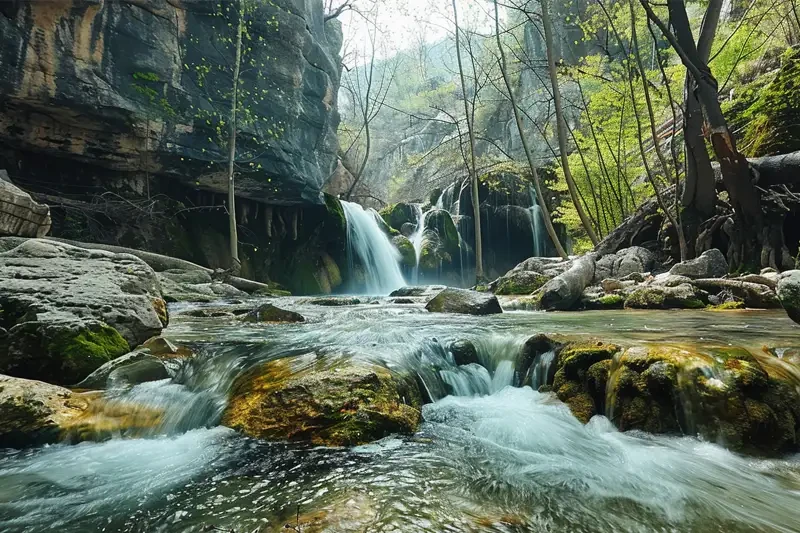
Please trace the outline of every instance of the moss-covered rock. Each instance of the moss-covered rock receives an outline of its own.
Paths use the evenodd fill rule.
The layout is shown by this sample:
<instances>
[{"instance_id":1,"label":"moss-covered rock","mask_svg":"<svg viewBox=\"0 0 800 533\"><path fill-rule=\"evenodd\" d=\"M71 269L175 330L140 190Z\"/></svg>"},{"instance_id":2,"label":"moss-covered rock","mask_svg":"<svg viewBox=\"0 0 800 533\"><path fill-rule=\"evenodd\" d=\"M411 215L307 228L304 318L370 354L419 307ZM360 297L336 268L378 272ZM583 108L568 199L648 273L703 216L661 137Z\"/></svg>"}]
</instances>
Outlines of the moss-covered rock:
<instances>
[{"instance_id":1,"label":"moss-covered rock","mask_svg":"<svg viewBox=\"0 0 800 533\"><path fill-rule=\"evenodd\" d=\"M651 285L637 289L628 296L624 303L624 308L641 309L669 309L673 308L694 309L704 308L708 297L688 283L671 287Z\"/></svg>"},{"instance_id":2,"label":"moss-covered rock","mask_svg":"<svg viewBox=\"0 0 800 533\"><path fill-rule=\"evenodd\" d=\"M31 379L38 379L57 384L72 385L82 380L105 363L130 351L129 345L115 329L101 322L94 320L66 320L43 323L39 322L25 322L13 327L10 331L4 349L0 350L0 372L13 376Z\"/></svg>"},{"instance_id":3,"label":"moss-covered rock","mask_svg":"<svg viewBox=\"0 0 800 533\"><path fill-rule=\"evenodd\" d=\"M500 295L526 295L531 294L543 286L550 278L537 272L531 271L513 270L500 278L493 284L495 288L494 293Z\"/></svg>"},{"instance_id":4,"label":"moss-covered rock","mask_svg":"<svg viewBox=\"0 0 800 533\"><path fill-rule=\"evenodd\" d=\"M276 360L258 366L246 372L236 380L222 423L253 437L272 440L288 440L307 441L318 445L343 446L363 444L396 433L413 433L420 422L420 393L413 380L400 378L384 368L364 362L348 361L328 362L312 355Z\"/></svg>"},{"instance_id":5,"label":"moss-covered rock","mask_svg":"<svg viewBox=\"0 0 800 533\"><path fill-rule=\"evenodd\" d=\"M463 314L484 315L502 313L502 309L496 296L489 294L463 289L447 288L430 300L425 308L430 312L441 313L456 313Z\"/></svg>"},{"instance_id":6,"label":"moss-covered rock","mask_svg":"<svg viewBox=\"0 0 800 533\"><path fill-rule=\"evenodd\" d=\"M713 311L738 310L744 309L745 307L744 302L736 300L730 300L717 305L711 305L707 306L707 309Z\"/></svg>"},{"instance_id":7,"label":"moss-covered rock","mask_svg":"<svg viewBox=\"0 0 800 533\"><path fill-rule=\"evenodd\" d=\"M252 323L289 323L304 322L305 318L300 314L293 311L282 309L271 304L267 303L258 307L241 317L241 321Z\"/></svg>"},{"instance_id":8,"label":"moss-covered rock","mask_svg":"<svg viewBox=\"0 0 800 533\"><path fill-rule=\"evenodd\" d=\"M403 224L408 223L417 224L417 208L411 204L401 202L389 205L379 211L379 213L388 226L398 231L402 229Z\"/></svg>"},{"instance_id":9,"label":"moss-covered rock","mask_svg":"<svg viewBox=\"0 0 800 533\"><path fill-rule=\"evenodd\" d=\"M343 283L342 276L339 266L333 258L326 253L322 252L313 257L298 257L296 262L293 266L287 282L293 291L300 294L330 294Z\"/></svg>"},{"instance_id":10,"label":"moss-covered rock","mask_svg":"<svg viewBox=\"0 0 800 533\"><path fill-rule=\"evenodd\" d=\"M777 294L783 307L787 312L788 316L795 322L800 323L800 271L789 271L784 274L777 287Z\"/></svg>"},{"instance_id":11,"label":"moss-covered rock","mask_svg":"<svg viewBox=\"0 0 800 533\"><path fill-rule=\"evenodd\" d=\"M397 235L392 238L392 244L399 250L401 257L401 265L406 269L412 269L416 267L416 252L414 246L408 238L402 235Z\"/></svg>"},{"instance_id":12,"label":"moss-covered rock","mask_svg":"<svg viewBox=\"0 0 800 533\"><path fill-rule=\"evenodd\" d=\"M455 225L449 212L441 209L433 209L427 216L425 220L425 230L435 231L438 237L438 243L441 250L453 257L459 255L459 235Z\"/></svg>"}]
</instances>

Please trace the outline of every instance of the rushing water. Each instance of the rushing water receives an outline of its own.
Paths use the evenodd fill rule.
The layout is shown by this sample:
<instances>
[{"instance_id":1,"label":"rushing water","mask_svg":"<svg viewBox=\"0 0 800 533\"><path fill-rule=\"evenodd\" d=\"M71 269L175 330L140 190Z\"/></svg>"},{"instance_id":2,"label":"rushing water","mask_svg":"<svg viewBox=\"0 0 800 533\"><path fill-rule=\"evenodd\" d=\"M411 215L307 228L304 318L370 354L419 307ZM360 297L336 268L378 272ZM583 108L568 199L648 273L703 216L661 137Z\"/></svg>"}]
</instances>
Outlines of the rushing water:
<instances>
[{"instance_id":1,"label":"rushing water","mask_svg":"<svg viewBox=\"0 0 800 533\"><path fill-rule=\"evenodd\" d=\"M695 438L619 433L601 416L583 427L553 395L517 387L516 362L526 338L541 332L599 336L607 340L742 345L757 354L764 344L781 349L798 345L797 328L780 312L599 312L552 314L513 312L487 317L429 314L419 305L393 305L377 297L355 307L323 308L303 299L282 299L280 305L305 314L307 323L268 326L243 324L232 320L189 318L175 314L166 335L177 342L193 344L200 355L175 378L111 393L145 405L168 406L170 419L150 437L0 452L0 531L137 531L190 532L215 527L228 531L505 532L676 532L796 532L800 523L800 460L794 457L767 460L744 457ZM302 353L361 358L417 372L434 402L423 407L424 422L416 436L388 439L353 449L324 449L295 444L258 442L217 426L230 384L238 373L258 361ZM481 364L456 367L447 347L453 340L473 341ZM537 357L535 383L547 382L552 353Z\"/></svg>"},{"instance_id":2,"label":"rushing water","mask_svg":"<svg viewBox=\"0 0 800 533\"><path fill-rule=\"evenodd\" d=\"M405 283L399 264L401 258L399 253L377 223L374 213L366 210L358 204L341 201L347 221L348 264L352 273L357 262L363 268L367 292L374 294L387 294L396 289L402 287Z\"/></svg>"},{"instance_id":3,"label":"rushing water","mask_svg":"<svg viewBox=\"0 0 800 533\"><path fill-rule=\"evenodd\" d=\"M427 217L434 210L430 209L427 211L423 212L421 204L414 204L416 216L416 226L413 233L408 237L415 250L416 262L412 277L412 283L417 284L419 280L419 264L426 237L426 229L425 225Z\"/></svg>"}]
</instances>

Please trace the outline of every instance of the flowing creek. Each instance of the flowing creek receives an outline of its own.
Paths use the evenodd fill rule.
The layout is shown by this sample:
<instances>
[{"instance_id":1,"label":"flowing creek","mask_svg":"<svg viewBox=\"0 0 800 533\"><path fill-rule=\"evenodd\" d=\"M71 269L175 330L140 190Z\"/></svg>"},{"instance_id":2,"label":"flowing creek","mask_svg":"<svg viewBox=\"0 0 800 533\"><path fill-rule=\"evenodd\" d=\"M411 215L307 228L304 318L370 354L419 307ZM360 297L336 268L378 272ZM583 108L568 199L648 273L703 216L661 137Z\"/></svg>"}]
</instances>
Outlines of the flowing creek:
<instances>
[{"instance_id":1,"label":"flowing creek","mask_svg":"<svg viewBox=\"0 0 800 533\"><path fill-rule=\"evenodd\" d=\"M800 345L796 328L781 312L635 311L566 313L509 312L489 318L427 313L421 305L395 305L385 298L366 299L362 305L332 308L312 305L308 299L284 298L278 305L304 314L309 322L289 325L250 325L232 320L191 318L174 313L165 337L194 347L199 355L175 379L143 384L118 394L121 400L167 408L164 424L145 437L0 452L0 531L138 531L177 532L206 531L212 526L226 531L505 532L608 532L612 531L797 532L800 522L800 457L765 459L738 455L692 437L673 437L617 432L605 417L596 417L585 427L553 395L515 386L515 362L526 339L539 332L595 336L607 341L739 345L759 354L763 345L780 348ZM416 371L434 401L423 408L424 422L415 436L387 438L362 447L329 449L290 443L269 443L249 439L218 425L230 385L238 373L256 362L304 353L371 359L390 368ZM450 340L473 340L482 364L456 368L445 348ZM552 353L538 356L534 383L547 382Z\"/></svg>"}]
</instances>

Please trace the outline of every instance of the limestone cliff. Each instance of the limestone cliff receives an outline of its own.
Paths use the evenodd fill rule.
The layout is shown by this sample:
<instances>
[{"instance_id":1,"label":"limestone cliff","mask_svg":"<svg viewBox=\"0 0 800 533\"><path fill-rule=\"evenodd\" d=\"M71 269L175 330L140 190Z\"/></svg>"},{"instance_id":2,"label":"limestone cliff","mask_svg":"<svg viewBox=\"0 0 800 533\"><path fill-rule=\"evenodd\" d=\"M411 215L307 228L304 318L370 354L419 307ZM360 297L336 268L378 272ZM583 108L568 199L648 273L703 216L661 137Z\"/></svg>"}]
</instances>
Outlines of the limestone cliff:
<instances>
[{"instance_id":1,"label":"limestone cliff","mask_svg":"<svg viewBox=\"0 0 800 533\"><path fill-rule=\"evenodd\" d=\"M199 0L11 0L0 3L0 166L29 188L73 193L95 186L121 193L164 190L164 177L202 191L224 193L227 183L221 150L211 141L212 133L198 111L211 105L207 87L199 86L190 74L203 57L220 63L228 58L218 50L219 35L234 34L226 18L212 15L218 2ZM336 23L324 23L322 0L273 0L260 3L252 29L257 68L243 69L242 80L268 96L251 111L257 118L241 135L259 140L259 152L242 168L236 194L248 199L278 205L321 204L319 193L336 164L338 114L335 107L339 81L341 33ZM207 84L227 83L212 70Z\"/></svg>"}]
</instances>

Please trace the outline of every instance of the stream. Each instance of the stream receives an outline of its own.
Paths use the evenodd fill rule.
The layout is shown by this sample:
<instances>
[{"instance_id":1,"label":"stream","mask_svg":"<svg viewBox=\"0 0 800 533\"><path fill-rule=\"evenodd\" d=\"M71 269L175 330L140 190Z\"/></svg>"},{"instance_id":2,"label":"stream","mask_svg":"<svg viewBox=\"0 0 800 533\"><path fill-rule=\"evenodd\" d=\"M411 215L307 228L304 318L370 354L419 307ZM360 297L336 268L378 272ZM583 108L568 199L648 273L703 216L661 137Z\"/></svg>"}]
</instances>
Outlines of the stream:
<instances>
[{"instance_id":1,"label":"stream","mask_svg":"<svg viewBox=\"0 0 800 533\"><path fill-rule=\"evenodd\" d=\"M129 532L259 531L472 532L791 532L800 529L800 457L770 459L746 457L693 437L657 436L634 432L620 433L601 415L584 427L554 395L515 386L515 364L525 340L536 333L558 333L620 341L743 346L763 358L762 345L780 348L800 345L796 329L783 312L629 311L566 313L512 312L484 317L427 313L421 304L399 305L386 298L362 298L362 305L322 308L303 298L282 298L277 304L305 315L306 324L252 325L228 319L192 318L178 313L192 306L175 304L165 337L194 348L198 355L174 378L107 393L122 400L167 409L163 424L144 437L22 450L0 450L0 531ZM254 441L218 425L233 379L253 363L307 352L330 357L364 358L392 368L416 372L434 402L423 406L423 424L414 436L392 437L352 449ZM446 349L449 341L465 339L475 343L482 366L456 367Z\"/></svg>"}]
</instances>

